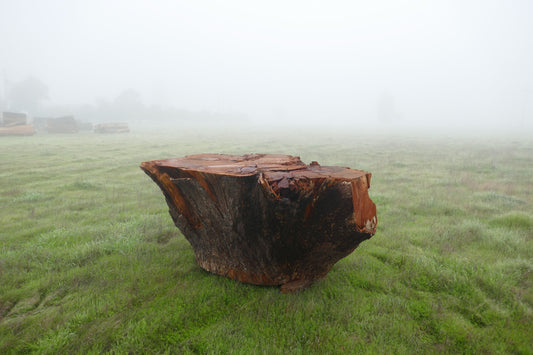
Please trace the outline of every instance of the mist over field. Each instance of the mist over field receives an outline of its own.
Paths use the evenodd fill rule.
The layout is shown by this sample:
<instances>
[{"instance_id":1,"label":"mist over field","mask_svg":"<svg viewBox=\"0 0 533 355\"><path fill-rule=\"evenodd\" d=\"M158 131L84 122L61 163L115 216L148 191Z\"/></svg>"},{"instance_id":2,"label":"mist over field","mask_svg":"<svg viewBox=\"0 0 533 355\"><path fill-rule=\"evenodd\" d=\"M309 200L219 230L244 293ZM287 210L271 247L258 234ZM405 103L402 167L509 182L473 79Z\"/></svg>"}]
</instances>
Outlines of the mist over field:
<instances>
[{"instance_id":1,"label":"mist over field","mask_svg":"<svg viewBox=\"0 0 533 355\"><path fill-rule=\"evenodd\" d=\"M241 127L300 126L356 127L360 130L411 130L417 127L476 133L482 130L523 134L533 129L533 20L533 3L529 1L375 1L371 2L349 1L272 1L263 3L239 1L40 1L22 1L0 2L0 111L26 111L31 117L71 115L89 122L124 121L142 127L172 123L178 125L229 125Z\"/></svg>"},{"instance_id":2,"label":"mist over field","mask_svg":"<svg viewBox=\"0 0 533 355\"><path fill-rule=\"evenodd\" d=\"M532 354L533 332L533 0L366 1L122 0L0 0L0 354L96 354ZM248 155L241 159L219 156L174 159L204 153Z\"/></svg>"}]
</instances>

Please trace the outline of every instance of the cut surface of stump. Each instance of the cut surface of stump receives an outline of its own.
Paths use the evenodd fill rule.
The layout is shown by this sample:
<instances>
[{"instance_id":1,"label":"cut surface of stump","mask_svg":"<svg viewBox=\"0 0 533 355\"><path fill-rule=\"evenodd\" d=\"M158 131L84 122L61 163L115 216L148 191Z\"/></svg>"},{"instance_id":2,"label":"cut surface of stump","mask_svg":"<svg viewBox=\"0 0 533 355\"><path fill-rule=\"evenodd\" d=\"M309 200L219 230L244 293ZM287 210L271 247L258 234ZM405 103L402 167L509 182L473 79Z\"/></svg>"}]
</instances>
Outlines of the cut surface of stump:
<instances>
[{"instance_id":1,"label":"cut surface of stump","mask_svg":"<svg viewBox=\"0 0 533 355\"><path fill-rule=\"evenodd\" d=\"M295 292L326 276L333 264L350 253L363 241L371 237L375 232L377 223L376 206L368 196L371 173L344 167L320 166L316 161L307 166L299 157L273 154L226 155L218 154L201 154L177 158L142 162L141 167L158 185L165 196L173 221L191 244L198 264L207 271L243 282L260 285L281 285L282 292Z\"/></svg>"}]
</instances>

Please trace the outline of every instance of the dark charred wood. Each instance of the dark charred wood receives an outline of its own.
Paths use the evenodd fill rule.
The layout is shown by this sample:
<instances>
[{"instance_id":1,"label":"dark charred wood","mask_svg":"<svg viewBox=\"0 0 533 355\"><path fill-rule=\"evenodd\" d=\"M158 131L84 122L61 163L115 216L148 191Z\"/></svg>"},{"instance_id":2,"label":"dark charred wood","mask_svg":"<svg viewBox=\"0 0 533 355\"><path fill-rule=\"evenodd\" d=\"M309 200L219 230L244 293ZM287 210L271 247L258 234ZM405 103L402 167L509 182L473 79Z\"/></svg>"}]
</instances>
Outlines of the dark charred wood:
<instances>
[{"instance_id":1,"label":"dark charred wood","mask_svg":"<svg viewBox=\"0 0 533 355\"><path fill-rule=\"evenodd\" d=\"M282 292L295 292L326 276L333 264L350 253L363 241L371 237L375 233L377 222L375 205L368 196L371 173L342 167L322 167L316 161L307 166L296 156L257 154L240 156L212 154L203 154L180 158L142 162L141 167L159 186L164 194L174 222L191 244L198 264L205 270L243 282L261 285L281 285Z\"/></svg>"}]
</instances>

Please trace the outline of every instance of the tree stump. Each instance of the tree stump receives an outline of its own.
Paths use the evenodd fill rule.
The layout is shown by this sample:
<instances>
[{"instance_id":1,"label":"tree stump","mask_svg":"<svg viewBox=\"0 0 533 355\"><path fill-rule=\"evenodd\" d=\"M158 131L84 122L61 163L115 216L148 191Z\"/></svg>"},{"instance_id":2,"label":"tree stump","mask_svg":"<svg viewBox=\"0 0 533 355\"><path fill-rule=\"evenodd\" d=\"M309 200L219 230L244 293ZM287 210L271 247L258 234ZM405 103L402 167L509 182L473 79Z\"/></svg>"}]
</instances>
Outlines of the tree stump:
<instances>
[{"instance_id":1,"label":"tree stump","mask_svg":"<svg viewBox=\"0 0 533 355\"><path fill-rule=\"evenodd\" d=\"M375 205L368 196L371 173L343 167L322 167L316 161L307 166L300 158L286 155L254 154L241 156L214 154L201 154L178 158L143 162L140 167L159 185L166 199L174 222L192 246L197 263L207 271L243 282L260 285L281 285L281 291L288 293L297 291L326 276L334 263L351 253L361 242L369 238L375 233L377 222Z\"/></svg>"}]
</instances>

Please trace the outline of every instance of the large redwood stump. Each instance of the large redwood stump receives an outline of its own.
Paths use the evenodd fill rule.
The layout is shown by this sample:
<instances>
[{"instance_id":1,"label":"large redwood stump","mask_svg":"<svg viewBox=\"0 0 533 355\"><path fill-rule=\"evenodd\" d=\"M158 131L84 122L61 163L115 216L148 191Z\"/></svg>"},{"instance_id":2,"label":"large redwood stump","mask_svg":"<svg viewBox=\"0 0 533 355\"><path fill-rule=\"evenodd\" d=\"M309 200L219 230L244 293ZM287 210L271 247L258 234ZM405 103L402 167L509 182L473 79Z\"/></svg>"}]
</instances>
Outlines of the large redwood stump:
<instances>
[{"instance_id":1,"label":"large redwood stump","mask_svg":"<svg viewBox=\"0 0 533 355\"><path fill-rule=\"evenodd\" d=\"M316 161L307 166L298 157L267 154L236 155L202 154L171 159L142 162L141 167L159 186L164 194L175 224L183 233L193 248L197 263L205 270L243 282L261 285L281 285L282 292L294 292L325 276L336 262L349 254L363 241L371 237L375 233L377 222L375 205L368 196L371 173L343 167L322 167Z\"/></svg>"}]
</instances>

